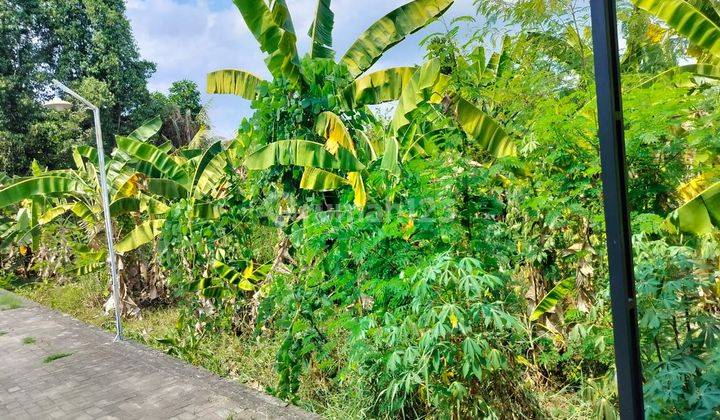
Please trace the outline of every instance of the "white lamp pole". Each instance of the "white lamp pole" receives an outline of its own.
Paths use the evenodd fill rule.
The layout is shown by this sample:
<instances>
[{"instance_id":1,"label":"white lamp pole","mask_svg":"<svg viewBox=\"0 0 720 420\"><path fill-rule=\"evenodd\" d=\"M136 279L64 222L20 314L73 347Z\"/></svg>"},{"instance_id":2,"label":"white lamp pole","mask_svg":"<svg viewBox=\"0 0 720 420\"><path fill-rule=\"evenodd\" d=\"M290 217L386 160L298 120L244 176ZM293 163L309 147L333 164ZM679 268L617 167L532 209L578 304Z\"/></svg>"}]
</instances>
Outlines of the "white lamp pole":
<instances>
[{"instance_id":1,"label":"white lamp pole","mask_svg":"<svg viewBox=\"0 0 720 420\"><path fill-rule=\"evenodd\" d=\"M108 255L115 307L115 314L116 334L115 341L123 341L123 333L121 321L121 312L119 282L115 249L113 239L113 231L109 206L109 195L106 175L106 171L99 108L57 80L53 79L53 83L60 89L78 100L93 112L98 161L98 170L99 174L106 236L107 240ZM71 104L64 101L56 100L46 103L47 106L57 110L67 110Z\"/></svg>"}]
</instances>

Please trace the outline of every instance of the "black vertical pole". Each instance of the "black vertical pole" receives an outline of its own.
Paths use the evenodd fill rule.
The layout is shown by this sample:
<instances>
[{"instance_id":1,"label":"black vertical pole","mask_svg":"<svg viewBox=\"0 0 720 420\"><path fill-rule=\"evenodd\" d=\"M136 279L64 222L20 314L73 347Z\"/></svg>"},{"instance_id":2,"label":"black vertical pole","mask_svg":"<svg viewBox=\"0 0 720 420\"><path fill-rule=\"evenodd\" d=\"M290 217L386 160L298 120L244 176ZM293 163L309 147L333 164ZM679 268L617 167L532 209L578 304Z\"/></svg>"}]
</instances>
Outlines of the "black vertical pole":
<instances>
[{"instance_id":1,"label":"black vertical pole","mask_svg":"<svg viewBox=\"0 0 720 420\"><path fill-rule=\"evenodd\" d=\"M591 8L600 144L610 282L617 378L621 419L642 419L644 415L642 375L639 346L639 337L633 267L631 232L628 215L624 134L620 77L616 6L616 0L591 0Z\"/></svg>"}]
</instances>

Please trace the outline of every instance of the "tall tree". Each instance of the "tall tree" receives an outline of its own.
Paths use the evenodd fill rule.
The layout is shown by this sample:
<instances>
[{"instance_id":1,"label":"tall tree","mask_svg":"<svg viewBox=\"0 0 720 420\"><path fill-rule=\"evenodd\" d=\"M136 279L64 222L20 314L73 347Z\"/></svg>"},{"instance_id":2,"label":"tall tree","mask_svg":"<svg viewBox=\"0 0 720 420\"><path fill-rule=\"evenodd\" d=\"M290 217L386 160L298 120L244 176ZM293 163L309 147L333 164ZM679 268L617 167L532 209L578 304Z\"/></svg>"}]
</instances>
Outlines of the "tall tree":
<instances>
[{"instance_id":1,"label":"tall tree","mask_svg":"<svg viewBox=\"0 0 720 420\"><path fill-rule=\"evenodd\" d=\"M0 163L2 170L12 174L26 173L29 160L33 159L52 167L52 137L58 133L31 129L34 125L47 118L47 113L39 104L53 94L45 87L51 78L57 78L78 88L84 79L91 78L105 85L111 96L102 112L105 143L112 147L114 133L129 131L135 122L131 116L137 109L152 100L145 84L155 69L155 64L141 59L125 14L125 6L123 0L0 0L0 134Z\"/></svg>"}]
</instances>

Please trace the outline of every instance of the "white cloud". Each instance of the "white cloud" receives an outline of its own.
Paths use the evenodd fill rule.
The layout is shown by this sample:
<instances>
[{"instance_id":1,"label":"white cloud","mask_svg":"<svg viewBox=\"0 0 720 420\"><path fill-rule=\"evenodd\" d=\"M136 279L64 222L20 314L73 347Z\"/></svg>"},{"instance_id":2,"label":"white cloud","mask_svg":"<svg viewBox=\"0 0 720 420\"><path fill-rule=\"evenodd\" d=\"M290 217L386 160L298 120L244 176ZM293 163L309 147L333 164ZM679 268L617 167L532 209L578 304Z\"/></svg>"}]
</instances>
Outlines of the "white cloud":
<instances>
[{"instance_id":1,"label":"white cloud","mask_svg":"<svg viewBox=\"0 0 720 420\"><path fill-rule=\"evenodd\" d=\"M210 3L206 0L193 0L181 2L170 0L127 0L127 11L142 57L157 63L157 71L150 81L150 89L166 92L173 81L187 79L194 80L203 91L205 83L205 73L222 68L241 68L266 77L270 76L263 62L264 57L237 10L231 1ZM335 13L334 46L340 56L371 23L408 0L335 0L331 5ZM215 131L220 135L231 136L243 116L248 116L250 112L249 104L244 99L224 96L203 97L210 102L209 114ZM424 53L418 46L419 40L429 33L444 28L439 22L407 39L384 56L378 67L410 64L420 62ZM298 47L302 55L308 49L309 41L306 32L312 20L317 0L287 0L299 38ZM475 13L471 0L458 0L443 19L447 21L456 16Z\"/></svg>"}]
</instances>

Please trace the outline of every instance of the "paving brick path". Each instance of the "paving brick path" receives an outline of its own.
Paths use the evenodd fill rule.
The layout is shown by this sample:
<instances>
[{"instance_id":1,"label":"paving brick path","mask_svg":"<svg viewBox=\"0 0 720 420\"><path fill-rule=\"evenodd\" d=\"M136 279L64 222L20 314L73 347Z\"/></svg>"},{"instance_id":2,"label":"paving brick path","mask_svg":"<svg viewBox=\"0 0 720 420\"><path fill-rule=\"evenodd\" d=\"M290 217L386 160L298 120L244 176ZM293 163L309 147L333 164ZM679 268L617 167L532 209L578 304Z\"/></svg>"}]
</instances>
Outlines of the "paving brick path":
<instances>
[{"instance_id":1,"label":"paving brick path","mask_svg":"<svg viewBox=\"0 0 720 420\"><path fill-rule=\"evenodd\" d=\"M113 343L112 334L36 304L23 300L21 308L0 310L0 419L88 419L103 418L108 419L229 418L238 419L313 418L308 413L240 384L225 380L205 370L188 365L163 353L132 342ZM47 356L70 354L46 363ZM7 292L0 291L0 297Z\"/></svg>"}]
</instances>

